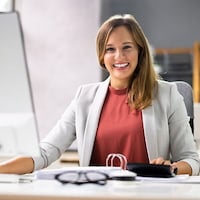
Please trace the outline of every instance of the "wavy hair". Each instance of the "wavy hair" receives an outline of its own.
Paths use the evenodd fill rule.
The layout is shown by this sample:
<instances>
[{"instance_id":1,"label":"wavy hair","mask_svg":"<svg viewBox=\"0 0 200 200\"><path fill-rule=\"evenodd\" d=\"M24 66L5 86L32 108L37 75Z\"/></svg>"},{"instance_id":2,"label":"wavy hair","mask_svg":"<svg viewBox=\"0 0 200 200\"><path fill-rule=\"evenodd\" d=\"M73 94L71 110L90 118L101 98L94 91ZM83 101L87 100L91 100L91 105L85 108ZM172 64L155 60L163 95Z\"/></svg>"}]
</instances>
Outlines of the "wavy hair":
<instances>
[{"instance_id":1,"label":"wavy hair","mask_svg":"<svg viewBox=\"0 0 200 200\"><path fill-rule=\"evenodd\" d=\"M107 42L110 35L113 30L117 27L122 26L126 27L132 36L138 47L139 51L138 59L138 63L135 70L129 80L127 94L128 92L128 100L130 107L140 110L145 108L151 104L153 98L154 92L157 87L157 82L158 76L154 70L152 53L151 52L149 43L142 29L137 21L133 16L129 14L123 15L115 15L111 17L103 23L99 29L96 39L96 49L99 63L102 68L105 68L104 59L105 51Z\"/></svg>"}]
</instances>

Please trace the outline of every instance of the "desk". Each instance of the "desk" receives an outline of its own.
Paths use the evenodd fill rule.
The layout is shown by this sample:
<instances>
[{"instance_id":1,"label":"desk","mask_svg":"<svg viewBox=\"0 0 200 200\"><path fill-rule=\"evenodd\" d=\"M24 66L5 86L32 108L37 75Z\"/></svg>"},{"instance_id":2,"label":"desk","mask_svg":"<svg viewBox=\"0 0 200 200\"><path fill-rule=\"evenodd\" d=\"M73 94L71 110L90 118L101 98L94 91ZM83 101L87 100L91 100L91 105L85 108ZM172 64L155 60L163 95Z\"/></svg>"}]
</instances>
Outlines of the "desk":
<instances>
[{"instance_id":1,"label":"desk","mask_svg":"<svg viewBox=\"0 0 200 200\"><path fill-rule=\"evenodd\" d=\"M138 182L132 182L120 184L116 182L109 181L105 186L101 186L93 184L87 184L79 186L70 184L63 185L57 181L51 180L36 180L30 183L17 183L10 184L0 183L0 200L52 200L84 200L88 199L99 200L101 199L106 200L170 200L195 200L200 199L200 184L166 183Z\"/></svg>"}]
</instances>

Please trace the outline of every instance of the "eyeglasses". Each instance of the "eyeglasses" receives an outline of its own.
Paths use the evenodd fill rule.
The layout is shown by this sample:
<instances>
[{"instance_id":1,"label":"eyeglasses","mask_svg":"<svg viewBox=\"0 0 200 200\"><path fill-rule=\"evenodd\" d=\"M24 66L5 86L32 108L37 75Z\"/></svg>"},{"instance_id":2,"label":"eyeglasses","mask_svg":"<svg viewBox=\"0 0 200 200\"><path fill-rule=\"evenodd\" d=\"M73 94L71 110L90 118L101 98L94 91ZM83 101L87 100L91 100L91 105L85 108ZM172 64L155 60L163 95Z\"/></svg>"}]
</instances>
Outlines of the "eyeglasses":
<instances>
[{"instance_id":1,"label":"eyeglasses","mask_svg":"<svg viewBox=\"0 0 200 200\"><path fill-rule=\"evenodd\" d=\"M101 185L105 185L107 181L109 178L108 174L99 171L95 171L91 170L92 171L69 171L63 172L59 174L55 175L55 179L64 184L69 183L81 185L82 184L89 183L93 183Z\"/></svg>"},{"instance_id":2,"label":"eyeglasses","mask_svg":"<svg viewBox=\"0 0 200 200\"><path fill-rule=\"evenodd\" d=\"M136 174L133 172L121 169L111 169L114 170L109 172L95 171L97 170L80 171L72 170L63 172L56 175L55 174L55 179L64 184L70 183L79 185L88 183L92 183L101 185L105 185L106 184L108 180L114 180L127 181L131 181L135 180Z\"/></svg>"}]
</instances>

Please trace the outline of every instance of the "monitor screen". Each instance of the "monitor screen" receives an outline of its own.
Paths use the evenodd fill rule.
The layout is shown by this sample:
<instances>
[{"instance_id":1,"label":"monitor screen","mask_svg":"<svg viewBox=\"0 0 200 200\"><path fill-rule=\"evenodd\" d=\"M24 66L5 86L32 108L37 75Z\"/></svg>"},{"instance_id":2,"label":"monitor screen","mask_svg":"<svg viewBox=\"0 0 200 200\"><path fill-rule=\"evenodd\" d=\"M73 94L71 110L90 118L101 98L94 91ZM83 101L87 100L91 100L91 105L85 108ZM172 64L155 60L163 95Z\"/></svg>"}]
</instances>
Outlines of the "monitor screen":
<instances>
[{"instance_id":1,"label":"monitor screen","mask_svg":"<svg viewBox=\"0 0 200 200\"><path fill-rule=\"evenodd\" d=\"M19 15L15 12L9 13L0 13L0 156L26 155L35 156L40 156L39 143L39 137L36 118L33 101L29 75L26 59L25 52L23 36L20 21Z\"/></svg>"}]
</instances>

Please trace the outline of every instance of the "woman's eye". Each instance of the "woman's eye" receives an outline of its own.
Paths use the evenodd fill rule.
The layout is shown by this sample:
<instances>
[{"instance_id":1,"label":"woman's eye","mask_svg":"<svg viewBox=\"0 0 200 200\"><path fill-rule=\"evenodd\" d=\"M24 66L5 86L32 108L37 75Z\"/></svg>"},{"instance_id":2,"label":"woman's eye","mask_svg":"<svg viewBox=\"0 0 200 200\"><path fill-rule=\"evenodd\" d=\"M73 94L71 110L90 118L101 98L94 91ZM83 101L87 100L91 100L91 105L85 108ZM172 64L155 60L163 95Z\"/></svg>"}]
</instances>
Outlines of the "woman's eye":
<instances>
[{"instance_id":1,"label":"woman's eye","mask_svg":"<svg viewBox=\"0 0 200 200\"><path fill-rule=\"evenodd\" d=\"M106 52L113 52L114 50L114 48L110 47L108 48L106 48Z\"/></svg>"},{"instance_id":2,"label":"woman's eye","mask_svg":"<svg viewBox=\"0 0 200 200\"><path fill-rule=\"evenodd\" d=\"M133 47L129 45L127 45L122 48L126 50L127 49L131 49Z\"/></svg>"}]
</instances>

